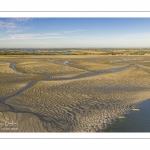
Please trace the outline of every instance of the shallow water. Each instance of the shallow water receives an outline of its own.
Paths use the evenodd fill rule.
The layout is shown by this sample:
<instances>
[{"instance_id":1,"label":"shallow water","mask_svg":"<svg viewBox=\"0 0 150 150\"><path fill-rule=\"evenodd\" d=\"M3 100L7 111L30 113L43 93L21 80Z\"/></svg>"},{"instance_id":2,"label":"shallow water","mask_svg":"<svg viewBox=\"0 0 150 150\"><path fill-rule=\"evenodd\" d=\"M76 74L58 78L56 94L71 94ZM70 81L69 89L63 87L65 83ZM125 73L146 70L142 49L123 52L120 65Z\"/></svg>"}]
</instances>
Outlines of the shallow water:
<instances>
[{"instance_id":1,"label":"shallow water","mask_svg":"<svg viewBox=\"0 0 150 150\"><path fill-rule=\"evenodd\" d=\"M61 54L70 54L70 52L58 52Z\"/></svg>"},{"instance_id":2,"label":"shallow water","mask_svg":"<svg viewBox=\"0 0 150 150\"><path fill-rule=\"evenodd\" d=\"M150 132L150 116L149 118L150 112L150 99L138 105L136 108L140 110L139 111L137 110L131 110L129 114L124 115L125 117L126 118L115 119L117 120L112 123L114 124L108 125L107 129L103 130L103 132Z\"/></svg>"},{"instance_id":3,"label":"shallow water","mask_svg":"<svg viewBox=\"0 0 150 150\"><path fill-rule=\"evenodd\" d=\"M38 51L37 50L29 49L25 50L22 50L22 52L30 53L34 53Z\"/></svg>"},{"instance_id":4,"label":"shallow water","mask_svg":"<svg viewBox=\"0 0 150 150\"><path fill-rule=\"evenodd\" d=\"M17 71L15 67L15 63L11 62L10 63L10 68L12 68L16 73Z\"/></svg>"},{"instance_id":5,"label":"shallow water","mask_svg":"<svg viewBox=\"0 0 150 150\"><path fill-rule=\"evenodd\" d=\"M90 72L83 74L73 77L67 78L65 77L52 79L55 80L67 80L78 79L83 78L90 77L98 75L103 74L114 72L118 72L129 68L133 65L131 64L129 65L124 67L120 67L111 69L107 69L94 72Z\"/></svg>"}]
</instances>

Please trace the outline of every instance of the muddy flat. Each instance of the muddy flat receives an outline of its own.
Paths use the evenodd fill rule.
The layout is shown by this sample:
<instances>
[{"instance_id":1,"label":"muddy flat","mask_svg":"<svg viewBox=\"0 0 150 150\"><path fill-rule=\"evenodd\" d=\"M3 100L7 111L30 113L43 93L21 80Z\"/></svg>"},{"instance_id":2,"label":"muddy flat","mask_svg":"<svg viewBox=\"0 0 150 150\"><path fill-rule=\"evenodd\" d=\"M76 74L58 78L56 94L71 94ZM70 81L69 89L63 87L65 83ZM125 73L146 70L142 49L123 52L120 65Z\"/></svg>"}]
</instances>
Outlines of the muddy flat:
<instances>
[{"instance_id":1,"label":"muddy flat","mask_svg":"<svg viewBox=\"0 0 150 150\"><path fill-rule=\"evenodd\" d=\"M107 129L116 118L125 119L124 115L129 113L132 110L138 110L136 106L150 99L150 56L116 56L84 55L43 55L39 56L33 55L21 55L15 56L8 55L10 56L0 56L0 132L100 132Z\"/></svg>"}]
</instances>

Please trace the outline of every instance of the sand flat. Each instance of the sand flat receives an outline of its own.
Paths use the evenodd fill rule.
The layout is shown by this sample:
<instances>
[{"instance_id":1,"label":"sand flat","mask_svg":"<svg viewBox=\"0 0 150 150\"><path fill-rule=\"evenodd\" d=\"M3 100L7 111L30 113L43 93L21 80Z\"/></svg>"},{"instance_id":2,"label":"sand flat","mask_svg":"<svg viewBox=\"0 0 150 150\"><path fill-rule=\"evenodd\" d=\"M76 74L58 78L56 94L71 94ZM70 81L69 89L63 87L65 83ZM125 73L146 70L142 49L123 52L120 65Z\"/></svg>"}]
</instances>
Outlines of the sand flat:
<instances>
[{"instance_id":1,"label":"sand flat","mask_svg":"<svg viewBox=\"0 0 150 150\"><path fill-rule=\"evenodd\" d=\"M16 132L27 132L31 131L36 132L98 132L106 129L108 124L110 124L114 120L134 109L136 105L150 98L150 70L147 62L142 62L150 60L150 56L75 56L63 56L9 56L9 62L8 60L8 56L1 58L1 62L5 62L5 68L3 65L1 68L0 74L2 80L3 80L1 89L2 93L0 96L4 97L12 94L8 99L0 103L0 112L4 113L0 117L3 123L6 117L9 121L16 120L21 116L19 128ZM18 73L8 66L10 61L15 63L15 66ZM14 94L17 90L21 90L15 96ZM8 76L8 75L11 75L11 81ZM138 67L141 65L145 67ZM4 76L6 80L2 79ZM23 80L16 80L20 78Z\"/></svg>"}]
</instances>

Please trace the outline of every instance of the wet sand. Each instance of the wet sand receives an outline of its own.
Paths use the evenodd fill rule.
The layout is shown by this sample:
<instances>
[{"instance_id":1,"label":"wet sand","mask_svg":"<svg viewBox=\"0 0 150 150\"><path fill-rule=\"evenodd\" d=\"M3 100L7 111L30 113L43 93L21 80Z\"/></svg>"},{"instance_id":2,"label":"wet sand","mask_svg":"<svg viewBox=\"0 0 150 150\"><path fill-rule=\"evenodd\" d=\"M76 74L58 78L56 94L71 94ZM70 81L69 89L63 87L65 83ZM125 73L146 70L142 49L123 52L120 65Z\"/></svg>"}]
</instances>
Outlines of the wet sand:
<instances>
[{"instance_id":1,"label":"wet sand","mask_svg":"<svg viewBox=\"0 0 150 150\"><path fill-rule=\"evenodd\" d=\"M130 111L138 105L150 98L150 62L150 56L81 56L66 55L60 56L47 56L1 56L0 59L0 117L0 132L100 132L106 130L108 126L118 118L130 113Z\"/></svg>"}]
</instances>

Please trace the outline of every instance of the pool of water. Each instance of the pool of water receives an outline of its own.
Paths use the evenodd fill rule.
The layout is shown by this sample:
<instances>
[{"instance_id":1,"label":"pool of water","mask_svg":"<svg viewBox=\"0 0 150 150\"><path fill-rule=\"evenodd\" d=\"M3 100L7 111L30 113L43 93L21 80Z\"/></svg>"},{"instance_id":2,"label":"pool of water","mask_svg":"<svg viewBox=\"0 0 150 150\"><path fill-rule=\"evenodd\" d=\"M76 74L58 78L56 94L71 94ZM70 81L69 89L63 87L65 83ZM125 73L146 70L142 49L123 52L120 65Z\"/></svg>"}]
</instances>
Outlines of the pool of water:
<instances>
[{"instance_id":1,"label":"pool of water","mask_svg":"<svg viewBox=\"0 0 150 150\"><path fill-rule=\"evenodd\" d=\"M131 110L129 114L123 115L126 117L124 118L116 119L116 121L115 121L110 125L108 125L107 129L103 130L103 132L150 132L150 99L140 104L136 107L138 109L136 110Z\"/></svg>"},{"instance_id":2,"label":"pool of water","mask_svg":"<svg viewBox=\"0 0 150 150\"><path fill-rule=\"evenodd\" d=\"M34 53L38 51L37 50L29 49L25 50L21 50L24 52L30 53Z\"/></svg>"}]
</instances>

